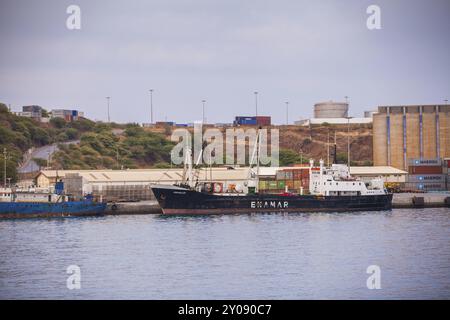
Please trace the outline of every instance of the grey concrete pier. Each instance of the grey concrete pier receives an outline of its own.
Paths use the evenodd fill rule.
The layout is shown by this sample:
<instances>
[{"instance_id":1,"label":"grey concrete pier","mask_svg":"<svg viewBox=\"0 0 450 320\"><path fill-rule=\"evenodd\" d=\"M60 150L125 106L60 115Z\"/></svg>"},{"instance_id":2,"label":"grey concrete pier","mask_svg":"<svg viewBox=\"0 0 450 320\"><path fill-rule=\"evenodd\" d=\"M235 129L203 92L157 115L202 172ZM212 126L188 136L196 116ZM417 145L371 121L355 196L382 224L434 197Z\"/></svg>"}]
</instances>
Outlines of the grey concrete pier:
<instances>
[{"instance_id":1,"label":"grey concrete pier","mask_svg":"<svg viewBox=\"0 0 450 320\"><path fill-rule=\"evenodd\" d=\"M108 203L107 208L105 214L110 215L115 215L138 214L161 214L162 212L156 200L150 200L148 201L130 202Z\"/></svg>"},{"instance_id":2,"label":"grey concrete pier","mask_svg":"<svg viewBox=\"0 0 450 320\"><path fill-rule=\"evenodd\" d=\"M444 193L400 193L394 194L393 199L393 208L413 208L446 207L450 207L450 193Z\"/></svg>"}]
</instances>

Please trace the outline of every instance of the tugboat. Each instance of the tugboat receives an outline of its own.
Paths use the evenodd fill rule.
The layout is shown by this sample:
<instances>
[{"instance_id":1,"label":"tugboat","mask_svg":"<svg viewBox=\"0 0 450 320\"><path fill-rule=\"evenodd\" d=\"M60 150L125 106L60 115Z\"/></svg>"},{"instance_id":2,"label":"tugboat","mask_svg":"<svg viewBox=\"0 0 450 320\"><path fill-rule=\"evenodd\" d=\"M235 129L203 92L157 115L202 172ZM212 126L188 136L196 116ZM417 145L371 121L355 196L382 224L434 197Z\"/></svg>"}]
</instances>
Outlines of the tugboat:
<instances>
[{"instance_id":1,"label":"tugboat","mask_svg":"<svg viewBox=\"0 0 450 320\"><path fill-rule=\"evenodd\" d=\"M153 185L152 190L164 214L171 215L220 214L277 212L337 212L387 210L392 209L392 193L387 192L381 179L374 179L369 182L365 182L351 177L348 166L340 164L333 164L329 167L324 167L324 163L321 159L318 167L314 167L314 161L310 160L309 173L309 194L283 192L276 194L258 193L259 164L257 159L256 172L252 166L253 156L250 163L249 172L249 178L245 186L246 190L241 193L224 193L222 187L215 188L215 184L195 182L192 172L192 163L189 148L185 160L185 170L188 163L188 173L187 178L181 185ZM254 149L258 148L259 133Z\"/></svg>"},{"instance_id":2,"label":"tugboat","mask_svg":"<svg viewBox=\"0 0 450 320\"><path fill-rule=\"evenodd\" d=\"M60 181L56 183L55 190L53 193L33 190L21 191L10 188L6 188L0 189L0 218L24 218L47 217L87 216L91 216L102 215L106 208L106 203L94 201L92 196L90 195L77 199L69 195L64 194L64 183Z\"/></svg>"}]
</instances>

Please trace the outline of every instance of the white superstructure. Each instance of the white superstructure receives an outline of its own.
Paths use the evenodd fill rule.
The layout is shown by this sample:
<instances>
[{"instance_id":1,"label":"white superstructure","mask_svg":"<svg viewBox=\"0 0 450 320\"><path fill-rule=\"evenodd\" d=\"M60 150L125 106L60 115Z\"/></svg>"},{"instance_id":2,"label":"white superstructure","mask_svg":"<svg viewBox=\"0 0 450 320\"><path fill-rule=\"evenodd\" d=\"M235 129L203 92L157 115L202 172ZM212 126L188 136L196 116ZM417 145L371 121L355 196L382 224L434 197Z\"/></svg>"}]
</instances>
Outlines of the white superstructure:
<instances>
[{"instance_id":1,"label":"white superstructure","mask_svg":"<svg viewBox=\"0 0 450 320\"><path fill-rule=\"evenodd\" d=\"M312 159L310 162L310 186L309 184L310 193L314 195L334 196L381 195L386 193L382 179L374 179L368 182L365 182L351 177L350 175L348 166L339 164L334 164L328 168L324 167L324 163L322 159L318 168L314 166L314 162Z\"/></svg>"}]
</instances>

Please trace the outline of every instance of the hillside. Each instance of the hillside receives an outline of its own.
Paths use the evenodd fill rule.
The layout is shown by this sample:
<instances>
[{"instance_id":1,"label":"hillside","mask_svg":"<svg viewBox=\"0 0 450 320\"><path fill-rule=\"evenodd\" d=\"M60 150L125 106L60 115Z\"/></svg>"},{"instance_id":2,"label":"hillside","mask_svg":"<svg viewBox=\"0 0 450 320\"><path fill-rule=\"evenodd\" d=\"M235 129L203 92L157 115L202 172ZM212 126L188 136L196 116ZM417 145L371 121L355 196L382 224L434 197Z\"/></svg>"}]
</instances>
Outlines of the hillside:
<instances>
[{"instance_id":1,"label":"hillside","mask_svg":"<svg viewBox=\"0 0 450 320\"><path fill-rule=\"evenodd\" d=\"M173 145L163 134L147 132L135 124L122 124L94 122L83 118L73 122L66 122L62 119L54 118L48 123L40 123L29 118L17 116L10 112L5 104L0 104L0 153L5 148L7 152L7 178L11 178L13 182L18 179L17 168L22 161L24 154L31 148L35 148L57 143L59 150L51 158L50 166L55 169L72 169L135 168L155 166L168 166L170 151ZM47 159L32 159L42 166L47 166ZM79 140L80 144L63 144L67 141ZM0 171L0 183L3 183L4 169ZM3 169L4 159L1 155L0 164Z\"/></svg>"},{"instance_id":2,"label":"hillside","mask_svg":"<svg viewBox=\"0 0 450 320\"><path fill-rule=\"evenodd\" d=\"M372 125L350 125L349 135L347 125L325 125L306 127L302 127L294 125L284 126L274 126L270 127L279 129L280 139L280 165L283 166L301 162L307 163L311 158L317 160L322 159L327 160L327 156L328 134L330 145L330 161L332 161L333 146L335 133L336 133L337 159L339 163L347 163L347 137L350 136L351 164L357 166L368 165L372 165ZM165 134L167 139L170 139L171 130L161 127L145 128L146 131L156 133ZM255 127L240 127L244 130ZM220 128L225 137L225 128ZM192 135L193 128L188 128Z\"/></svg>"}]
</instances>

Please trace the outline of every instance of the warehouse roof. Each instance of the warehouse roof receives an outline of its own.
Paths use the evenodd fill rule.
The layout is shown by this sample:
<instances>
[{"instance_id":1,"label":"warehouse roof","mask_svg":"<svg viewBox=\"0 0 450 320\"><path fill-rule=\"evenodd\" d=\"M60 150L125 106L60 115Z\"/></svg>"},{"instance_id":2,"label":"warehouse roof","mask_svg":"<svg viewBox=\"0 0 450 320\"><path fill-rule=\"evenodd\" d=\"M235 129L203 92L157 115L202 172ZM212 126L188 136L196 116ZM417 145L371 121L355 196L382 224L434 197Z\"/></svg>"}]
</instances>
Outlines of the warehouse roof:
<instances>
[{"instance_id":1,"label":"warehouse roof","mask_svg":"<svg viewBox=\"0 0 450 320\"><path fill-rule=\"evenodd\" d=\"M183 169L130 169L128 170L42 170L39 174L51 179L58 178L64 178L68 174L78 174L88 181L93 183L141 182L151 182L158 183L182 181ZM212 179L222 181L246 180L248 176L248 167L243 167L237 168L230 170L231 169L220 167L222 168L212 168ZM404 175L408 172L387 166L365 167L351 167L350 170L352 175L371 175L375 176L384 175ZM296 167L260 167L260 176L274 176L277 170L284 169L291 169ZM209 180L211 175L209 168L200 168L198 176L199 180Z\"/></svg>"},{"instance_id":2,"label":"warehouse roof","mask_svg":"<svg viewBox=\"0 0 450 320\"><path fill-rule=\"evenodd\" d=\"M37 175L43 175L49 179L60 178L65 178L67 174L79 174L85 179L90 182L154 182L181 181L183 172L183 169L131 169L129 170L43 170ZM224 168L212 168L212 178L215 180L242 180L247 178L247 167L231 170ZM198 175L199 180L208 180L210 177L210 170L205 168L201 168Z\"/></svg>"},{"instance_id":3,"label":"warehouse roof","mask_svg":"<svg viewBox=\"0 0 450 320\"><path fill-rule=\"evenodd\" d=\"M389 166L353 166L351 167L350 168L350 173L356 175L365 175L363 174L372 175L406 175L407 173L408 172Z\"/></svg>"}]
</instances>

